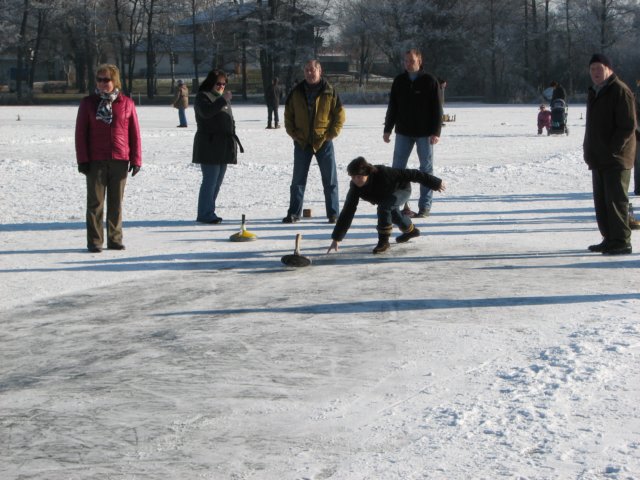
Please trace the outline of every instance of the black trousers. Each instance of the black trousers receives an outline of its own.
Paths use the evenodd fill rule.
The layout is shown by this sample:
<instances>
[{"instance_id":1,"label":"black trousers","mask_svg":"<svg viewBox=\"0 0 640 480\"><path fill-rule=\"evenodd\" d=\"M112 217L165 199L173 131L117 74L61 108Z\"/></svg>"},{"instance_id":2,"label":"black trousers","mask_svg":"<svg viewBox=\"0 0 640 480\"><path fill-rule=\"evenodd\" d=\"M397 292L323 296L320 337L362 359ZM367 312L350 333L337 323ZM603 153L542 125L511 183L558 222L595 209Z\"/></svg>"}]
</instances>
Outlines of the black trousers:
<instances>
[{"instance_id":1,"label":"black trousers","mask_svg":"<svg viewBox=\"0 0 640 480\"><path fill-rule=\"evenodd\" d=\"M593 169L592 174L593 194L596 218L599 231L606 242L613 247L630 246L631 231L628 222L628 212L629 208L628 189L630 182L631 170L605 169L607 170Z\"/></svg>"}]
</instances>

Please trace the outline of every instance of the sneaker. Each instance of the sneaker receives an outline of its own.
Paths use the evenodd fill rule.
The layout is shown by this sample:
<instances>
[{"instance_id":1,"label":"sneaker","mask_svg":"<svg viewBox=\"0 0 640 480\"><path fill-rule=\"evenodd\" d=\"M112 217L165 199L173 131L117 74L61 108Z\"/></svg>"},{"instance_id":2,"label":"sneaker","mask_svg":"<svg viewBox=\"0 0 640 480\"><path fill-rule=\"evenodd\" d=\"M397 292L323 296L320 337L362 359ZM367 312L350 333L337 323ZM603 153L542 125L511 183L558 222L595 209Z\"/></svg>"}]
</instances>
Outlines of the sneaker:
<instances>
[{"instance_id":1,"label":"sneaker","mask_svg":"<svg viewBox=\"0 0 640 480\"><path fill-rule=\"evenodd\" d=\"M102 247L94 245L91 245L87 247L88 251L92 253L101 253L103 249L102 248Z\"/></svg>"},{"instance_id":2,"label":"sneaker","mask_svg":"<svg viewBox=\"0 0 640 480\"><path fill-rule=\"evenodd\" d=\"M290 224L298 222L300 219L300 217L296 215L288 215L282 219L282 223Z\"/></svg>"},{"instance_id":3,"label":"sneaker","mask_svg":"<svg viewBox=\"0 0 640 480\"><path fill-rule=\"evenodd\" d=\"M125 245L121 244L108 244L107 248L111 250L124 250L126 249Z\"/></svg>"},{"instance_id":4,"label":"sneaker","mask_svg":"<svg viewBox=\"0 0 640 480\"><path fill-rule=\"evenodd\" d=\"M402 210L402 214L410 218L412 218L417 214L413 211L407 206Z\"/></svg>"},{"instance_id":5,"label":"sneaker","mask_svg":"<svg viewBox=\"0 0 640 480\"><path fill-rule=\"evenodd\" d=\"M331 224L335 224L337 221L337 216L333 215L329 217L328 218L328 223Z\"/></svg>"},{"instance_id":6,"label":"sneaker","mask_svg":"<svg viewBox=\"0 0 640 480\"><path fill-rule=\"evenodd\" d=\"M425 218L430 216L430 209L426 208L420 208L417 214L414 215L415 218Z\"/></svg>"},{"instance_id":7,"label":"sneaker","mask_svg":"<svg viewBox=\"0 0 640 480\"><path fill-rule=\"evenodd\" d=\"M588 246L588 250L591 252L602 252L607 248L607 244L606 240L603 240L600 244L596 244Z\"/></svg>"},{"instance_id":8,"label":"sneaker","mask_svg":"<svg viewBox=\"0 0 640 480\"><path fill-rule=\"evenodd\" d=\"M397 237L396 238L396 242L399 243L403 243L407 242L411 239L420 236L420 232L419 229L414 226L411 230L402 234Z\"/></svg>"},{"instance_id":9,"label":"sneaker","mask_svg":"<svg viewBox=\"0 0 640 480\"><path fill-rule=\"evenodd\" d=\"M631 254L632 252L632 246L630 245L625 245L623 246L606 248L602 252L603 255L620 255Z\"/></svg>"}]
</instances>

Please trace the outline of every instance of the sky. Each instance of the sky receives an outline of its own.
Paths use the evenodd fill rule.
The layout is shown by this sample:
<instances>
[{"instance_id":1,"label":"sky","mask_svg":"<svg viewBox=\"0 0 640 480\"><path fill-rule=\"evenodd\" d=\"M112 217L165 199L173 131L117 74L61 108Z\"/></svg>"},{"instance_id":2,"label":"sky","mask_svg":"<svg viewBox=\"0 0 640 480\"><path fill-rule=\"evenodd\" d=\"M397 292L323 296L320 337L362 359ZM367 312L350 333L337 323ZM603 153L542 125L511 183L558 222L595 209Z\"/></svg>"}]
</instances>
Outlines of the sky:
<instances>
[{"instance_id":1,"label":"sky","mask_svg":"<svg viewBox=\"0 0 640 480\"><path fill-rule=\"evenodd\" d=\"M179 129L176 109L139 105L143 150L143 170L127 183L124 204L124 251L87 252L84 219L86 186L75 165L73 133L77 106L0 107L0 456L0 476L4 479L447 479L640 479L640 351L638 255L611 257L587 252L587 246L601 241L595 223L589 171L583 161L584 105L569 106L569 136L536 135L537 105L448 104L444 110L457 118L446 125L434 153L435 173L447 183L447 192L435 193L431 217L414 220L423 235L380 256L370 254L377 241L375 207L363 202L339 251L327 254L332 228L326 221L319 170L312 164L304 205L313 215L292 226L280 223L287 210L294 146L284 130L266 130L266 107L234 104L237 132L246 152L229 168L218 199L219 226L195 223L200 170L190 162L195 122L190 108L188 129ZM347 121L335 144L342 202L348 189L347 163L361 155L376 164L390 164L394 146L381 140L385 107L346 105ZM313 262L306 268L286 268L279 259L293 252L295 234L302 234L301 253ZM244 213L256 242L230 242ZM417 207L418 188L413 189L411 205ZM415 152L408 165L417 169Z\"/></svg>"}]
</instances>

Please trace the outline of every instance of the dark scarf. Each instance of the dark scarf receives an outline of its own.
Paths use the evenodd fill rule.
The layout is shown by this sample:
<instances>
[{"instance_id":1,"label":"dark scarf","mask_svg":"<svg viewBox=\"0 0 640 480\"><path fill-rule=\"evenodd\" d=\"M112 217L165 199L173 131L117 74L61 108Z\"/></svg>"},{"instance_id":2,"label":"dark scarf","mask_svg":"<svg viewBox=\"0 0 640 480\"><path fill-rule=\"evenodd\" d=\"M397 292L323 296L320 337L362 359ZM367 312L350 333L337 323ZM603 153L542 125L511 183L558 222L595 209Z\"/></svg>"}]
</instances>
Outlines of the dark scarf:
<instances>
[{"instance_id":1,"label":"dark scarf","mask_svg":"<svg viewBox=\"0 0 640 480\"><path fill-rule=\"evenodd\" d=\"M312 145L312 142L316 110L316 100L317 98L326 86L326 82L322 78L319 83L312 85L306 82L306 80L303 82L304 86L304 91L307 101L307 105L309 120L310 130L310 142Z\"/></svg>"},{"instance_id":2,"label":"dark scarf","mask_svg":"<svg viewBox=\"0 0 640 480\"><path fill-rule=\"evenodd\" d=\"M112 122L113 115L112 110L112 104L117 98L119 94L119 90L116 88L113 92L109 93L103 93L96 89L96 93L101 100L98 106L96 115L96 119L110 125Z\"/></svg>"}]
</instances>

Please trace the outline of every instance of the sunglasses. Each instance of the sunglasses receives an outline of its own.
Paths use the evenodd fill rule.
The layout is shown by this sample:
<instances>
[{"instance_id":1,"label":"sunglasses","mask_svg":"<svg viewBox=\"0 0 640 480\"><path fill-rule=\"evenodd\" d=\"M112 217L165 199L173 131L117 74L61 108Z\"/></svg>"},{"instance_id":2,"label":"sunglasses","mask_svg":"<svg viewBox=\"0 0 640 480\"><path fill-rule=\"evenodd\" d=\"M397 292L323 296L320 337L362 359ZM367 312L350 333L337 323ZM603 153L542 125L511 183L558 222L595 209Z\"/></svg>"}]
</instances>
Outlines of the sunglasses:
<instances>
[{"instance_id":1,"label":"sunglasses","mask_svg":"<svg viewBox=\"0 0 640 480\"><path fill-rule=\"evenodd\" d=\"M96 77L96 82L101 83L107 83L111 81L113 79L106 77Z\"/></svg>"},{"instance_id":2,"label":"sunglasses","mask_svg":"<svg viewBox=\"0 0 640 480\"><path fill-rule=\"evenodd\" d=\"M227 83L225 82L217 82L215 85L219 87L226 86Z\"/></svg>"}]
</instances>

